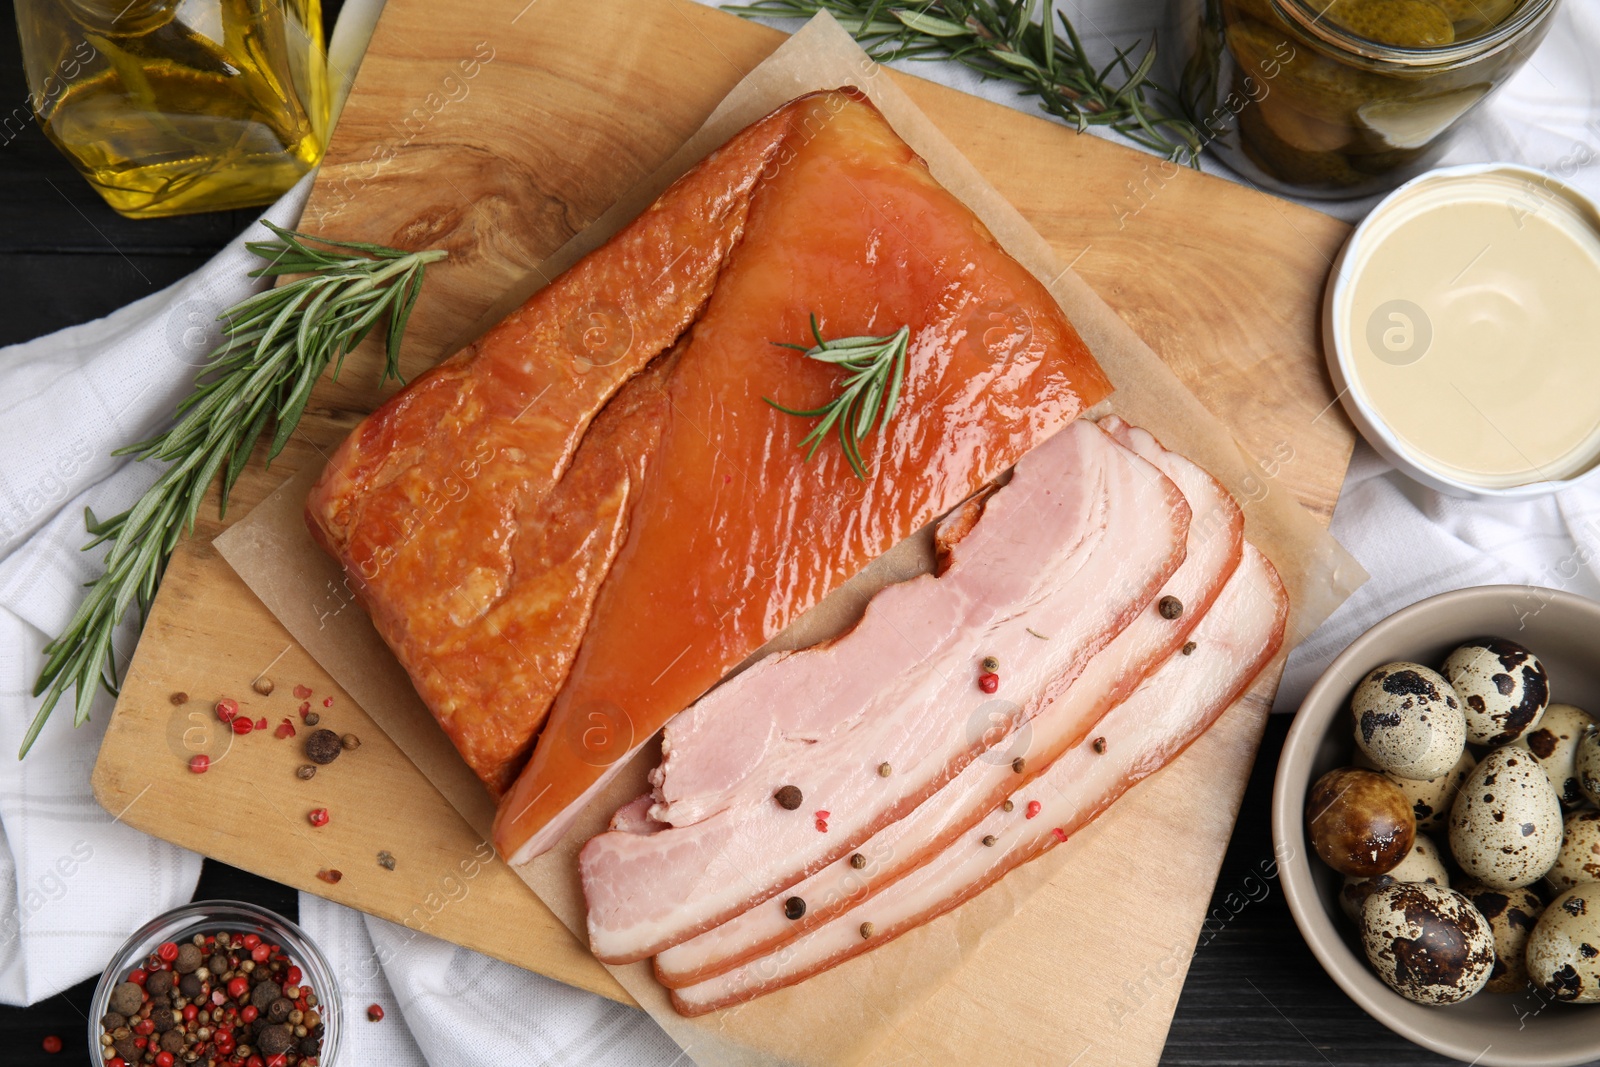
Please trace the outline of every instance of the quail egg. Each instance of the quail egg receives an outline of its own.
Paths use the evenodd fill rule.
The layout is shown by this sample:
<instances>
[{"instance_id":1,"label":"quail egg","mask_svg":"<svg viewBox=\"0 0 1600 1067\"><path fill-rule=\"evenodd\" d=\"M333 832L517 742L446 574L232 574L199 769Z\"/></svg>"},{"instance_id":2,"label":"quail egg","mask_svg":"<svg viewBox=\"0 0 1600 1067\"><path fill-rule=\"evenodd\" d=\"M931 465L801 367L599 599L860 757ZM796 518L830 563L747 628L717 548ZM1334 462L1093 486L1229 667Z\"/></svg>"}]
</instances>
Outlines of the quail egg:
<instances>
[{"instance_id":1,"label":"quail egg","mask_svg":"<svg viewBox=\"0 0 1600 1067\"><path fill-rule=\"evenodd\" d=\"M1568 890L1553 900L1544 910L1526 946L1526 962L1530 978L1540 988L1558 1000L1579 1003L1600 1003L1600 883L1585 883Z\"/></svg>"},{"instance_id":2,"label":"quail egg","mask_svg":"<svg viewBox=\"0 0 1600 1067\"><path fill-rule=\"evenodd\" d=\"M1455 889L1469 900L1490 925L1494 938L1496 961L1485 991L1495 993L1513 993L1525 989L1528 975L1525 960L1525 945L1544 907L1542 898L1530 888L1496 890L1475 882L1462 882Z\"/></svg>"},{"instance_id":3,"label":"quail egg","mask_svg":"<svg viewBox=\"0 0 1600 1067\"><path fill-rule=\"evenodd\" d=\"M1343 874L1361 876L1384 874L1400 863L1411 850L1415 835L1415 819L1408 802L1395 784L1378 772L1356 768L1340 768L1324 774L1312 785L1306 809L1307 831L1316 852L1328 865Z\"/></svg>"},{"instance_id":4,"label":"quail egg","mask_svg":"<svg viewBox=\"0 0 1600 1067\"><path fill-rule=\"evenodd\" d=\"M1565 820L1563 842L1555 864L1545 876L1553 889L1559 892L1583 883L1600 882L1600 812L1591 808L1569 813Z\"/></svg>"},{"instance_id":5,"label":"quail egg","mask_svg":"<svg viewBox=\"0 0 1600 1067\"><path fill-rule=\"evenodd\" d=\"M1369 961L1383 981L1405 998L1421 1004L1442 1005L1458 1003L1476 994L1488 982L1496 960L1493 932L1488 922L1462 893L1426 883L1396 883L1369 894L1362 911L1362 944Z\"/></svg>"},{"instance_id":6,"label":"quail egg","mask_svg":"<svg viewBox=\"0 0 1600 1067\"><path fill-rule=\"evenodd\" d=\"M1357 687L1352 698L1356 744L1379 768L1403 777L1427 780L1445 775L1460 759L1466 736L1465 718L1456 694L1444 677L1421 664L1395 661L1372 670Z\"/></svg>"},{"instance_id":7,"label":"quail egg","mask_svg":"<svg viewBox=\"0 0 1600 1067\"><path fill-rule=\"evenodd\" d=\"M1362 907L1367 897L1377 890L1399 882L1424 882L1448 888L1450 881L1436 845L1428 838L1419 833L1415 838L1411 851L1393 868L1387 873L1370 877L1345 876L1338 898L1342 909L1351 921L1359 926Z\"/></svg>"},{"instance_id":8,"label":"quail egg","mask_svg":"<svg viewBox=\"0 0 1600 1067\"><path fill-rule=\"evenodd\" d=\"M1397 785L1412 805L1418 833L1441 834L1445 832L1451 807L1461 786L1476 765L1476 760L1469 751L1463 750L1460 759L1452 769L1442 776L1432 779L1411 779L1385 771L1381 772ZM1357 766L1378 770L1370 759L1358 749L1354 761Z\"/></svg>"},{"instance_id":9,"label":"quail egg","mask_svg":"<svg viewBox=\"0 0 1600 1067\"><path fill-rule=\"evenodd\" d=\"M1555 862L1561 846L1562 815L1555 789L1526 749L1513 746L1491 751L1482 759L1464 784L1453 805L1449 826L1449 848L1467 875L1493 888L1507 889L1529 885L1541 878Z\"/></svg>"},{"instance_id":10,"label":"quail egg","mask_svg":"<svg viewBox=\"0 0 1600 1067\"><path fill-rule=\"evenodd\" d=\"M1540 763L1556 789L1564 807L1570 810L1582 806L1585 800L1575 769L1575 760L1580 742L1586 731L1594 728L1595 720L1584 711L1572 704L1550 704L1536 728L1525 733L1520 740Z\"/></svg>"},{"instance_id":11,"label":"quail egg","mask_svg":"<svg viewBox=\"0 0 1600 1067\"><path fill-rule=\"evenodd\" d=\"M1460 698L1467 726L1467 739L1476 744L1499 746L1513 741L1538 724L1549 702L1549 689L1547 673L1537 657L1523 646L1505 639L1489 637L1473 640L1457 648L1445 661L1442 672Z\"/></svg>"},{"instance_id":12,"label":"quail egg","mask_svg":"<svg viewBox=\"0 0 1600 1067\"><path fill-rule=\"evenodd\" d=\"M1574 759L1574 768L1580 790L1584 797L1593 804L1600 805L1600 730L1590 729L1579 739Z\"/></svg>"}]
</instances>

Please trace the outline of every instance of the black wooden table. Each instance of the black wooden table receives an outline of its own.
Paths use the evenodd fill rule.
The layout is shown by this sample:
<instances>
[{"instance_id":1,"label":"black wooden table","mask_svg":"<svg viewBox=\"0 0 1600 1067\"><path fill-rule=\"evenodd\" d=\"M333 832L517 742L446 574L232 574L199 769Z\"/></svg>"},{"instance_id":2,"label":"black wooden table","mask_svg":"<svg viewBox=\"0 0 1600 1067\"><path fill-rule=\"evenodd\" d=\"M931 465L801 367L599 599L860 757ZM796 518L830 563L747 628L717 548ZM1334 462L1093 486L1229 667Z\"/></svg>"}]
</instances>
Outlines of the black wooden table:
<instances>
[{"instance_id":1,"label":"black wooden table","mask_svg":"<svg viewBox=\"0 0 1600 1067\"><path fill-rule=\"evenodd\" d=\"M1163 1062L1174 1065L1271 1064L1298 1067L1443 1064L1451 1062L1408 1043L1370 1019L1327 978L1298 934L1273 873L1269 818L1273 774L1288 725L1287 716L1271 721L1214 894L1212 908L1173 1022ZM0 16L0 110L16 108L0 118L0 345L21 341L106 314L195 270L257 216L250 211L137 222L116 216L53 148L26 114L26 100L14 23ZM0 1064L18 1066L84 1062L87 1052L85 1015L95 982L91 980L27 1009L0 1008ZM294 918L298 907L292 889L207 860L196 897L250 900ZM1119 992L1130 1013L1163 981L1153 972L1149 982ZM63 1040L63 1054L45 1054L40 1042L52 1033Z\"/></svg>"}]
</instances>

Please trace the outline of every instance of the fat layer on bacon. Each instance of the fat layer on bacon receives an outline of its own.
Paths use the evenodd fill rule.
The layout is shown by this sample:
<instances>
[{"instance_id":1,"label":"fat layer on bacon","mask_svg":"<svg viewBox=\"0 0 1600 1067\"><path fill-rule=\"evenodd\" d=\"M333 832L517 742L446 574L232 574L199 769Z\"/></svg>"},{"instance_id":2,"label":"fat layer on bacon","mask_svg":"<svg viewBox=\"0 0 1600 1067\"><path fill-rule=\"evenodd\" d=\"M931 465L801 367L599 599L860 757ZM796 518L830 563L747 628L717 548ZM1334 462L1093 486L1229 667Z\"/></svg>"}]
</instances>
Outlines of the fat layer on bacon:
<instances>
[{"instance_id":1,"label":"fat layer on bacon","mask_svg":"<svg viewBox=\"0 0 1600 1067\"><path fill-rule=\"evenodd\" d=\"M690 985L767 954L856 905L935 856L1084 737L1097 722L1183 644L1239 564L1243 548L1243 514L1226 490L1200 467L1161 446L1152 435L1113 416L1100 421L1101 428L1174 481L1187 499L1192 513L1184 561L1160 592L1181 602L1183 612L1175 619L1164 618L1155 602L1149 605L1096 656L1058 699L1044 706L1025 728L977 758L909 815L883 828L857 848L864 865L856 868L848 857L828 865L786 891L807 901L807 911L797 920L788 918L780 908L757 905L712 929L662 951L654 960L658 979L670 988ZM1023 657L1043 654L1042 638L1022 647ZM1020 772L1012 763L1022 758Z\"/></svg>"},{"instance_id":2,"label":"fat layer on bacon","mask_svg":"<svg viewBox=\"0 0 1600 1067\"><path fill-rule=\"evenodd\" d=\"M667 826L652 833L613 831L592 838L579 855L592 950L606 962L636 961L720 924L847 855L874 833L912 811L977 757L1062 696L1088 662L1152 601L1183 561L1190 510L1176 484L1090 422L1080 420L1020 460L1012 481L989 498L980 518L951 550L941 576L924 575L882 590L854 630L830 644L768 658L711 693L667 726L650 819ZM1002 661L1000 689L988 696L977 685L984 657ZM804 801L788 811L773 798L784 785L798 787Z\"/></svg>"},{"instance_id":3,"label":"fat layer on bacon","mask_svg":"<svg viewBox=\"0 0 1600 1067\"><path fill-rule=\"evenodd\" d=\"M671 992L675 1010L692 1017L777 991L875 948L955 908L1019 866L1069 838L1137 783L1171 761L1243 693L1280 645L1287 616L1287 597L1270 562L1248 544L1241 562L1213 606L1192 633L1196 646L1190 655L1175 654L1124 701L1105 716L1095 733L1105 744L1081 743L1055 762L1043 776L1012 794L1013 811L997 808L939 856L872 897L775 951L708 980ZM871 923L870 937L863 937L863 923ZM1032 803L1040 805L1031 819L1027 814Z\"/></svg>"}]
</instances>

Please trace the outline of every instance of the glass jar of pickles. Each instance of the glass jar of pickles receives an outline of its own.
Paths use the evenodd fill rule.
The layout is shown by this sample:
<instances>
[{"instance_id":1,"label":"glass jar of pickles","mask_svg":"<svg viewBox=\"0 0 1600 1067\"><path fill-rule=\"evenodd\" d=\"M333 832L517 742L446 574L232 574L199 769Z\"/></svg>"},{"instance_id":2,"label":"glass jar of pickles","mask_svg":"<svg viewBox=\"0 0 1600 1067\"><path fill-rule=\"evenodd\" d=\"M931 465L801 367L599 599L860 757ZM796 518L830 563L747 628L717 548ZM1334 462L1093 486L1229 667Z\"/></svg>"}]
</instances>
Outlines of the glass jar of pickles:
<instances>
[{"instance_id":1,"label":"glass jar of pickles","mask_svg":"<svg viewBox=\"0 0 1600 1067\"><path fill-rule=\"evenodd\" d=\"M1445 149L1450 133L1527 59L1546 34L1558 0L1188 0L1184 28L1191 37L1189 57L1180 81L1184 110L1224 162L1249 179L1273 190L1330 199L1353 198L1389 190L1432 166Z\"/></svg>"},{"instance_id":2,"label":"glass jar of pickles","mask_svg":"<svg viewBox=\"0 0 1600 1067\"><path fill-rule=\"evenodd\" d=\"M130 217L153 217L258 205L273 201L322 157L330 107L319 0L17 0L16 11L30 101L46 134L115 210Z\"/></svg>"}]
</instances>

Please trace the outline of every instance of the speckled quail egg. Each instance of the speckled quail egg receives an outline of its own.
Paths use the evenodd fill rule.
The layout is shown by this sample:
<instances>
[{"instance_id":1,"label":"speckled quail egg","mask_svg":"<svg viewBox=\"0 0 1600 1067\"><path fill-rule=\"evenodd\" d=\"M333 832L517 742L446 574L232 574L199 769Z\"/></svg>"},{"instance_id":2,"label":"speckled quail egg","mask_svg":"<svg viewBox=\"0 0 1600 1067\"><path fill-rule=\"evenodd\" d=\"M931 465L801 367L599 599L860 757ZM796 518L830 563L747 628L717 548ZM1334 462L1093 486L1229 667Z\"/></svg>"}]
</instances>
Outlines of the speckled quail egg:
<instances>
[{"instance_id":1,"label":"speckled quail egg","mask_svg":"<svg viewBox=\"0 0 1600 1067\"><path fill-rule=\"evenodd\" d=\"M1574 759L1574 768L1580 790L1590 803L1600 805L1600 730L1587 730L1579 740Z\"/></svg>"},{"instance_id":2,"label":"speckled quail egg","mask_svg":"<svg viewBox=\"0 0 1600 1067\"><path fill-rule=\"evenodd\" d=\"M1525 733L1520 740L1540 763L1556 789L1564 807L1570 810L1582 806L1586 799L1580 787L1575 764L1579 743L1586 731L1594 728L1595 720L1580 708L1569 704L1554 703L1549 706L1535 728Z\"/></svg>"},{"instance_id":3,"label":"speckled quail egg","mask_svg":"<svg viewBox=\"0 0 1600 1067\"><path fill-rule=\"evenodd\" d=\"M1488 922L1462 893L1426 883L1397 883L1371 893L1363 906L1361 926L1363 949L1381 979L1404 998L1421 1004L1442 1005L1457 1003L1474 995L1488 982L1496 959L1493 933Z\"/></svg>"},{"instance_id":4,"label":"speckled quail egg","mask_svg":"<svg viewBox=\"0 0 1600 1067\"><path fill-rule=\"evenodd\" d=\"M1485 991L1495 993L1519 992L1526 988L1527 974L1525 959L1525 945L1544 907L1542 898L1528 887L1499 891L1470 880L1453 887L1469 900L1490 925L1494 938L1496 961Z\"/></svg>"},{"instance_id":5,"label":"speckled quail egg","mask_svg":"<svg viewBox=\"0 0 1600 1067\"><path fill-rule=\"evenodd\" d=\"M1545 909L1526 945L1526 962L1530 978L1540 988L1558 1000L1579 1003L1600 1003L1600 883L1585 883L1568 890L1556 898Z\"/></svg>"},{"instance_id":6,"label":"speckled quail egg","mask_svg":"<svg viewBox=\"0 0 1600 1067\"><path fill-rule=\"evenodd\" d=\"M1467 725L1467 739L1475 744L1498 746L1513 741L1538 724L1549 703L1548 675L1539 659L1521 645L1502 638L1487 637L1470 641L1457 648L1445 661L1442 671L1460 699Z\"/></svg>"},{"instance_id":7,"label":"speckled quail egg","mask_svg":"<svg viewBox=\"0 0 1600 1067\"><path fill-rule=\"evenodd\" d=\"M1403 777L1426 780L1444 775L1459 761L1466 737L1465 719L1455 692L1441 675L1422 665L1395 661L1372 670L1356 688L1351 701L1357 746L1380 768Z\"/></svg>"},{"instance_id":8,"label":"speckled quail egg","mask_svg":"<svg viewBox=\"0 0 1600 1067\"><path fill-rule=\"evenodd\" d=\"M1456 766L1442 776L1432 779L1412 779L1376 768L1370 759L1358 749L1354 759L1356 766L1377 769L1397 785L1412 805L1418 833L1442 834L1447 830L1448 817L1456 795L1477 762L1470 751L1464 750Z\"/></svg>"},{"instance_id":9,"label":"speckled quail egg","mask_svg":"<svg viewBox=\"0 0 1600 1067\"><path fill-rule=\"evenodd\" d=\"M1453 804L1449 827L1449 844L1452 853L1467 875L1493 888L1504 889L1532 885L1554 864L1562 843L1562 812L1554 787L1527 750L1513 745L1488 752L1469 776Z\"/></svg>"},{"instance_id":10,"label":"speckled quail egg","mask_svg":"<svg viewBox=\"0 0 1600 1067\"><path fill-rule=\"evenodd\" d=\"M1415 836L1415 818L1402 792L1387 778L1379 772L1356 768L1339 768L1322 775L1313 785L1308 797L1306 813L1308 838L1323 861L1342 874L1364 876L1384 874L1400 863L1411 850Z\"/></svg>"},{"instance_id":11,"label":"speckled quail egg","mask_svg":"<svg viewBox=\"0 0 1600 1067\"><path fill-rule=\"evenodd\" d=\"M1390 872L1370 877L1345 876L1339 895L1339 904L1352 923L1359 925L1362 907L1367 897L1377 890L1398 882L1424 882L1448 888L1451 883L1437 846L1426 836L1417 833L1411 851Z\"/></svg>"},{"instance_id":12,"label":"speckled quail egg","mask_svg":"<svg viewBox=\"0 0 1600 1067\"><path fill-rule=\"evenodd\" d=\"M1556 861L1546 876L1549 885L1558 892L1586 883L1600 882L1600 812L1591 808L1568 813L1564 826L1563 842Z\"/></svg>"}]
</instances>

